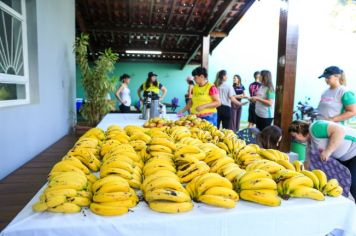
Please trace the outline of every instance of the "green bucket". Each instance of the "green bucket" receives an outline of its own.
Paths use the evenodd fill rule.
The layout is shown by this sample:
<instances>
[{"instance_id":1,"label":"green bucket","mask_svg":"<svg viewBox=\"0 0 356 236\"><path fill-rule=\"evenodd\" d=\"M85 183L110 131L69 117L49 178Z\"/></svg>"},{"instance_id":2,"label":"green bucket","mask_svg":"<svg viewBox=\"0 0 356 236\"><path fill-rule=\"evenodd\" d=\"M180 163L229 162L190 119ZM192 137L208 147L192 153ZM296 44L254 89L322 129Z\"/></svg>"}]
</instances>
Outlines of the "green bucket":
<instances>
[{"instance_id":1,"label":"green bucket","mask_svg":"<svg viewBox=\"0 0 356 236\"><path fill-rule=\"evenodd\" d=\"M298 155L298 160L304 162L306 154L306 144L295 141L292 141L291 144L291 151L297 153Z\"/></svg>"}]
</instances>

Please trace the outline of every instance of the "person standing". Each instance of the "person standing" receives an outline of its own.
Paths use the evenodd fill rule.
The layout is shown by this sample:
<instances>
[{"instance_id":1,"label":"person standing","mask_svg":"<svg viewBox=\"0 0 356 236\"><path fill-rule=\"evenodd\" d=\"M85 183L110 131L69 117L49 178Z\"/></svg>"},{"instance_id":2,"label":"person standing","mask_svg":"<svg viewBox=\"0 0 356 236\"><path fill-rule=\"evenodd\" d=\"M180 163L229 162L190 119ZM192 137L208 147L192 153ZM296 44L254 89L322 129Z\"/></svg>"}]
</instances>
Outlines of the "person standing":
<instances>
[{"instance_id":1,"label":"person standing","mask_svg":"<svg viewBox=\"0 0 356 236\"><path fill-rule=\"evenodd\" d=\"M221 101L220 100L218 91L214 84L209 82L207 76L208 76L207 71L204 67L197 67L191 72L194 77L195 84L193 88L192 95L192 99L188 103L182 110L178 111L178 115L190 110L192 115L194 114L201 118L206 120L216 126L217 124L217 107L221 105Z\"/></svg>"},{"instance_id":2,"label":"person standing","mask_svg":"<svg viewBox=\"0 0 356 236\"><path fill-rule=\"evenodd\" d=\"M343 165L348 168L351 174L351 186L350 191L354 199L356 199L356 130L333 122L322 120L318 120L310 124L304 121L296 120L289 125L288 132L293 138L301 142L306 142L308 145L308 151L305 162L306 167L309 168L309 163L314 156L319 157L322 162L326 165L329 159L336 159Z\"/></svg>"},{"instance_id":3,"label":"person standing","mask_svg":"<svg viewBox=\"0 0 356 236\"><path fill-rule=\"evenodd\" d=\"M261 76L259 71L255 71L257 72L254 72L254 79L255 81L249 85L249 93L250 97L255 97L258 90L261 86L260 80L260 76ZM253 128L256 123L256 122L255 103L251 102L249 105L248 114L248 128Z\"/></svg>"},{"instance_id":4,"label":"person standing","mask_svg":"<svg viewBox=\"0 0 356 236\"><path fill-rule=\"evenodd\" d=\"M335 66L330 66L324 70L323 74L318 77L321 78L325 78L326 83L329 87L322 95L318 107L319 119L327 120L344 124L344 120L345 121L351 118L356 115L356 99L354 93L350 91L345 87L346 83L345 75L343 71L339 67Z\"/></svg>"},{"instance_id":5,"label":"person standing","mask_svg":"<svg viewBox=\"0 0 356 236\"><path fill-rule=\"evenodd\" d=\"M256 123L256 127L261 131L266 127L272 124L273 119L274 115L274 108L275 92L274 87L272 81L272 76L270 71L266 70L262 70L261 73L261 86L258 90L255 96L251 97L250 100L251 102L255 102Z\"/></svg>"},{"instance_id":6,"label":"person standing","mask_svg":"<svg viewBox=\"0 0 356 236\"><path fill-rule=\"evenodd\" d=\"M231 129L235 132L239 130L240 126L240 122L242 110L242 106L241 99L245 97L245 87L242 85L240 76L236 74L233 78L233 88L235 92L235 97L238 102L239 103L233 102L231 104L231 120L230 125Z\"/></svg>"},{"instance_id":7,"label":"person standing","mask_svg":"<svg viewBox=\"0 0 356 236\"><path fill-rule=\"evenodd\" d=\"M147 96L149 92L153 93L152 95L152 99L154 100L158 100L162 101L166 95L167 91L167 90L162 84L157 81L157 74L156 74L153 72L149 72L145 83L142 84L137 91L139 97L141 102L143 103L144 99L141 94L142 90L144 96ZM160 97L159 94L160 90L162 93L162 95Z\"/></svg>"},{"instance_id":8,"label":"person standing","mask_svg":"<svg viewBox=\"0 0 356 236\"><path fill-rule=\"evenodd\" d=\"M236 106L240 106L241 103L235 98L236 95L234 90L230 83L229 85L227 82L228 77L227 76L227 72L224 70L222 70L217 73L215 82L214 83L215 85L218 89L221 102L221 106L218 107L217 110L218 115L217 120L217 126L219 129L222 122L222 127L226 129L231 129L231 118L232 113L231 109L232 103L236 105Z\"/></svg>"},{"instance_id":9,"label":"person standing","mask_svg":"<svg viewBox=\"0 0 356 236\"><path fill-rule=\"evenodd\" d=\"M186 80L188 85L188 89L186 94L185 95L185 101L186 105L188 104L192 97L192 93L194 85L194 77L192 76L188 76ZM188 111L188 114L190 114L190 111Z\"/></svg>"},{"instance_id":10,"label":"person standing","mask_svg":"<svg viewBox=\"0 0 356 236\"><path fill-rule=\"evenodd\" d=\"M121 104L120 104L119 108L122 113L126 113L130 112L131 101L130 90L128 86L130 82L130 76L127 74L123 74L120 78L121 84L115 94L116 98L118 99Z\"/></svg>"}]
</instances>

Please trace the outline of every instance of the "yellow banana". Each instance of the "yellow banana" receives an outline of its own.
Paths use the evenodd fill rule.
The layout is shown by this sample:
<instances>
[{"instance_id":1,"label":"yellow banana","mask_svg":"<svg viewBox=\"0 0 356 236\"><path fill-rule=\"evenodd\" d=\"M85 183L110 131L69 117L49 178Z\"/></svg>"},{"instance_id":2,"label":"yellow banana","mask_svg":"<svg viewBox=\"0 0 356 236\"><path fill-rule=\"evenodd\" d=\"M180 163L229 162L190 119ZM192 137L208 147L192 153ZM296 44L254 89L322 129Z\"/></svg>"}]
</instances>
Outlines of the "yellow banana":
<instances>
[{"instance_id":1,"label":"yellow banana","mask_svg":"<svg viewBox=\"0 0 356 236\"><path fill-rule=\"evenodd\" d=\"M228 146L224 143L223 142L219 142L215 145L222 149L226 151L227 153L229 150Z\"/></svg>"},{"instance_id":2,"label":"yellow banana","mask_svg":"<svg viewBox=\"0 0 356 236\"><path fill-rule=\"evenodd\" d=\"M225 157L225 158L218 159L213 165L211 165L210 171L215 173L218 172L219 169L224 165L230 163L234 163L234 160L233 159L229 157Z\"/></svg>"},{"instance_id":3,"label":"yellow banana","mask_svg":"<svg viewBox=\"0 0 356 236\"><path fill-rule=\"evenodd\" d=\"M180 182L173 178L169 177L161 177L163 178L158 178L153 180L148 184L147 184L143 190L145 192L147 192L156 189L161 189L159 188L166 189L171 189L181 191L185 191L184 187L182 186Z\"/></svg>"},{"instance_id":4,"label":"yellow banana","mask_svg":"<svg viewBox=\"0 0 356 236\"><path fill-rule=\"evenodd\" d=\"M140 140L133 140L135 141L130 141L129 144L136 150L134 151L139 151L146 147L146 143L144 141Z\"/></svg>"},{"instance_id":5,"label":"yellow banana","mask_svg":"<svg viewBox=\"0 0 356 236\"><path fill-rule=\"evenodd\" d=\"M49 208L48 207L48 211L52 212L61 213L75 213L80 212L81 208L81 207L75 204L67 202L64 203L55 207Z\"/></svg>"},{"instance_id":6,"label":"yellow banana","mask_svg":"<svg viewBox=\"0 0 356 236\"><path fill-rule=\"evenodd\" d=\"M44 202L37 202L33 205L32 206L33 211L38 212L42 212L47 210L48 208L47 204Z\"/></svg>"},{"instance_id":7,"label":"yellow banana","mask_svg":"<svg viewBox=\"0 0 356 236\"><path fill-rule=\"evenodd\" d=\"M154 145L150 145L147 150L149 152L153 151L154 152L163 152L171 154L172 153L172 149L171 149L168 147L163 145L159 145L158 144Z\"/></svg>"},{"instance_id":8,"label":"yellow banana","mask_svg":"<svg viewBox=\"0 0 356 236\"><path fill-rule=\"evenodd\" d=\"M283 181L279 181L277 184L277 191L280 196L284 196Z\"/></svg>"},{"instance_id":9,"label":"yellow banana","mask_svg":"<svg viewBox=\"0 0 356 236\"><path fill-rule=\"evenodd\" d=\"M203 196L206 195L210 195L221 196L225 198L232 199L230 200L238 201L239 199L239 197L237 193L233 190L228 188L222 187L212 187L205 191L205 192Z\"/></svg>"},{"instance_id":10,"label":"yellow banana","mask_svg":"<svg viewBox=\"0 0 356 236\"><path fill-rule=\"evenodd\" d=\"M110 182L101 186L96 192L97 193L102 193L119 192L128 192L130 188L130 186L128 185L122 185L122 183L118 182Z\"/></svg>"},{"instance_id":11,"label":"yellow banana","mask_svg":"<svg viewBox=\"0 0 356 236\"><path fill-rule=\"evenodd\" d=\"M53 207L63 204L67 200L66 196L62 195L59 195L55 196L51 196L47 197L46 195L46 199L45 201L48 207Z\"/></svg>"},{"instance_id":12,"label":"yellow banana","mask_svg":"<svg viewBox=\"0 0 356 236\"><path fill-rule=\"evenodd\" d=\"M327 195L332 197L336 197L340 196L343 192L343 188L340 186L338 186L333 189L327 192Z\"/></svg>"},{"instance_id":13,"label":"yellow banana","mask_svg":"<svg viewBox=\"0 0 356 236\"><path fill-rule=\"evenodd\" d=\"M317 169L315 169L311 171L316 175L319 180L319 190L322 190L327 183L327 177L325 173L321 170Z\"/></svg>"},{"instance_id":14,"label":"yellow banana","mask_svg":"<svg viewBox=\"0 0 356 236\"><path fill-rule=\"evenodd\" d=\"M304 170L304 166L302 162L298 160L295 160L293 163L294 166L296 171L299 172L303 170Z\"/></svg>"},{"instance_id":15,"label":"yellow banana","mask_svg":"<svg viewBox=\"0 0 356 236\"><path fill-rule=\"evenodd\" d=\"M274 180L273 180L269 178L258 178L256 179L252 179L240 183L240 189L243 190L251 190L266 189L275 190L277 189L277 185Z\"/></svg>"},{"instance_id":16,"label":"yellow banana","mask_svg":"<svg viewBox=\"0 0 356 236\"><path fill-rule=\"evenodd\" d=\"M278 183L278 182L283 181L290 178L297 176L302 176L302 174L298 172L292 170L286 169L279 171L273 175L273 179Z\"/></svg>"},{"instance_id":17,"label":"yellow banana","mask_svg":"<svg viewBox=\"0 0 356 236\"><path fill-rule=\"evenodd\" d=\"M127 200L118 201L112 202L104 202L99 204L105 206L118 207L122 207L131 208L137 205L137 200L135 199L129 199Z\"/></svg>"},{"instance_id":18,"label":"yellow banana","mask_svg":"<svg viewBox=\"0 0 356 236\"><path fill-rule=\"evenodd\" d=\"M198 196L202 195L208 189L215 186L216 187L225 187L230 189L234 188L233 187L230 181L223 177L219 176L220 177L215 176L211 176L213 177L206 178L205 177L203 182L199 181L197 184L197 192Z\"/></svg>"},{"instance_id":19,"label":"yellow banana","mask_svg":"<svg viewBox=\"0 0 356 236\"><path fill-rule=\"evenodd\" d=\"M210 169L208 165L204 162L200 161L197 165L197 169L189 173L188 174L181 177L180 178L180 182L182 183L186 183L190 181L196 177L204 174L208 173Z\"/></svg>"},{"instance_id":20,"label":"yellow banana","mask_svg":"<svg viewBox=\"0 0 356 236\"><path fill-rule=\"evenodd\" d=\"M165 189L156 189L154 190L145 192L145 196L144 194L145 200L149 202L159 200L165 200L175 202L184 202L191 201L190 197L188 194L188 193L175 190Z\"/></svg>"},{"instance_id":21,"label":"yellow banana","mask_svg":"<svg viewBox=\"0 0 356 236\"><path fill-rule=\"evenodd\" d=\"M312 180L314 184L313 186L315 189L319 189L319 180L317 176L311 171L306 170L302 170L301 173L308 177Z\"/></svg>"},{"instance_id":22,"label":"yellow banana","mask_svg":"<svg viewBox=\"0 0 356 236\"><path fill-rule=\"evenodd\" d=\"M287 160L283 159L278 159L276 162L286 168L286 169L295 171L295 169L294 165Z\"/></svg>"},{"instance_id":23,"label":"yellow banana","mask_svg":"<svg viewBox=\"0 0 356 236\"><path fill-rule=\"evenodd\" d=\"M253 170L245 172L245 174L241 176L240 180L239 178L239 183L241 183L250 180L260 178L271 178L272 180L272 175L268 173L269 172L263 170L259 170L257 169L258 170Z\"/></svg>"},{"instance_id":24,"label":"yellow banana","mask_svg":"<svg viewBox=\"0 0 356 236\"><path fill-rule=\"evenodd\" d=\"M312 180L310 178L303 175L301 176L296 176L288 179L284 181L284 186L283 184L284 191L287 195L288 194L293 191L300 186L304 186L312 188L314 184Z\"/></svg>"},{"instance_id":25,"label":"yellow banana","mask_svg":"<svg viewBox=\"0 0 356 236\"><path fill-rule=\"evenodd\" d=\"M193 206L193 203L191 202L181 202L181 203L165 201L153 201L149 203L149 207L153 210L158 212L167 213L177 213L186 212L192 210Z\"/></svg>"},{"instance_id":26,"label":"yellow banana","mask_svg":"<svg viewBox=\"0 0 356 236\"><path fill-rule=\"evenodd\" d=\"M235 206L235 201L229 198L226 198L222 196L214 195L207 195L205 194L198 197L198 199L199 201L209 205L226 208L234 208Z\"/></svg>"},{"instance_id":27,"label":"yellow banana","mask_svg":"<svg viewBox=\"0 0 356 236\"><path fill-rule=\"evenodd\" d=\"M89 182L93 183L99 179L93 174L91 173L88 174L86 174L86 177Z\"/></svg>"},{"instance_id":28,"label":"yellow banana","mask_svg":"<svg viewBox=\"0 0 356 236\"><path fill-rule=\"evenodd\" d=\"M68 202L73 203L77 205L82 207L85 206L89 206L91 202L90 199L84 197L80 197L78 196L76 197L68 197L67 200Z\"/></svg>"},{"instance_id":29,"label":"yellow banana","mask_svg":"<svg viewBox=\"0 0 356 236\"><path fill-rule=\"evenodd\" d=\"M117 175L128 180L132 179L133 177L131 173L123 169L118 168L114 168L108 167L109 168L103 167L100 171L100 176L101 178L105 177L109 175Z\"/></svg>"},{"instance_id":30,"label":"yellow banana","mask_svg":"<svg viewBox=\"0 0 356 236\"><path fill-rule=\"evenodd\" d=\"M128 207L122 206L123 207L117 206L113 206L101 204L95 203L91 203L90 205L90 209L93 213L104 216L113 216L120 215L124 214L128 212Z\"/></svg>"},{"instance_id":31,"label":"yellow banana","mask_svg":"<svg viewBox=\"0 0 356 236\"><path fill-rule=\"evenodd\" d=\"M58 165L60 166L62 164L67 164L75 167L79 169L84 173L86 174L90 173L89 169L84 165L83 164L82 162L75 158L72 158L68 157L59 162L55 165L54 166L53 168L56 169L55 167ZM59 170L54 170L57 171L61 171Z\"/></svg>"},{"instance_id":32,"label":"yellow banana","mask_svg":"<svg viewBox=\"0 0 356 236\"><path fill-rule=\"evenodd\" d=\"M119 176L111 175L105 177L100 179L93 184L92 186L92 190L94 193L98 191L99 189L100 188L105 184L113 182L113 183L117 183L124 186L129 186L127 180Z\"/></svg>"},{"instance_id":33,"label":"yellow banana","mask_svg":"<svg viewBox=\"0 0 356 236\"><path fill-rule=\"evenodd\" d=\"M150 144L153 145L162 145L167 147L173 151L177 150L176 149L176 145L171 141L165 138L152 138Z\"/></svg>"},{"instance_id":34,"label":"yellow banana","mask_svg":"<svg viewBox=\"0 0 356 236\"><path fill-rule=\"evenodd\" d=\"M86 191L82 190L81 191L77 191L77 192L76 196L83 197L91 199L92 197L92 193L90 191Z\"/></svg>"},{"instance_id":35,"label":"yellow banana","mask_svg":"<svg viewBox=\"0 0 356 236\"><path fill-rule=\"evenodd\" d=\"M159 170L159 171L151 175L147 176L145 176L145 178L142 184L142 188L146 188L149 183L154 180L158 178L166 177L170 177L174 179L179 182L179 179L177 175L170 171L166 170Z\"/></svg>"},{"instance_id":36,"label":"yellow banana","mask_svg":"<svg viewBox=\"0 0 356 236\"><path fill-rule=\"evenodd\" d=\"M170 165L156 165L151 168L147 169L144 171L144 175L147 176L151 175L161 170L166 170L170 171L174 173L176 172L175 167L174 167Z\"/></svg>"},{"instance_id":37,"label":"yellow banana","mask_svg":"<svg viewBox=\"0 0 356 236\"><path fill-rule=\"evenodd\" d=\"M237 167L237 168L227 173L228 174L225 176L223 176L231 182L234 182L235 179L239 174L244 173L246 172L244 170Z\"/></svg>"},{"instance_id":38,"label":"yellow banana","mask_svg":"<svg viewBox=\"0 0 356 236\"><path fill-rule=\"evenodd\" d=\"M290 194L291 197L304 198L308 198L321 201L325 199L323 193L318 190L311 187L303 186L299 186L293 190Z\"/></svg>"},{"instance_id":39,"label":"yellow banana","mask_svg":"<svg viewBox=\"0 0 356 236\"><path fill-rule=\"evenodd\" d=\"M77 191L73 189L58 189L52 190L48 188L44 191L45 196L49 198L49 197L58 196L62 195L66 197L73 197L77 195Z\"/></svg>"},{"instance_id":40,"label":"yellow banana","mask_svg":"<svg viewBox=\"0 0 356 236\"><path fill-rule=\"evenodd\" d=\"M101 167L101 171L102 170L106 168L117 168L122 169L130 173L133 173L133 170L134 166L133 166L127 162L123 161L114 161L112 162L111 162L107 164L104 163Z\"/></svg>"},{"instance_id":41,"label":"yellow banana","mask_svg":"<svg viewBox=\"0 0 356 236\"><path fill-rule=\"evenodd\" d=\"M93 201L96 202L110 202L117 201L126 200L133 196L133 193L131 192L109 192L107 193L95 193L93 197Z\"/></svg>"},{"instance_id":42,"label":"yellow banana","mask_svg":"<svg viewBox=\"0 0 356 236\"><path fill-rule=\"evenodd\" d=\"M262 156L264 158L275 162L277 159L276 155L273 153L268 149L260 149L258 154Z\"/></svg>"},{"instance_id":43,"label":"yellow banana","mask_svg":"<svg viewBox=\"0 0 356 236\"><path fill-rule=\"evenodd\" d=\"M241 199L254 202L265 205L270 206L278 206L281 204L281 200L277 195L277 191L273 190L242 190L239 195Z\"/></svg>"}]
</instances>

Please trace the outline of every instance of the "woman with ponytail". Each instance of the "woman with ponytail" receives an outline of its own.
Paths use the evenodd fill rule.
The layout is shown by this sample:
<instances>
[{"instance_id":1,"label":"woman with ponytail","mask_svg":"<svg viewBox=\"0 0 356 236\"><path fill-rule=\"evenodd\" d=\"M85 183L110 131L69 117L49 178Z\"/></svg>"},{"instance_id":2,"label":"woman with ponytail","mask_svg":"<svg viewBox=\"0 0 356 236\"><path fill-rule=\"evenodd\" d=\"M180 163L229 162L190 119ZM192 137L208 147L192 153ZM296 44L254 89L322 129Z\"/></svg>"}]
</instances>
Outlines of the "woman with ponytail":
<instances>
[{"instance_id":1,"label":"woman with ponytail","mask_svg":"<svg viewBox=\"0 0 356 236\"><path fill-rule=\"evenodd\" d=\"M214 83L217 88L218 88L221 102L221 107L220 105L217 109L218 116L217 121L217 127L220 128L220 124L222 123L222 127L226 129L231 129L231 103L235 104L237 106L241 106L241 103L235 98L236 94L232 86L232 85L227 83L227 72L224 70L222 70L217 73L215 82Z\"/></svg>"},{"instance_id":2,"label":"woman with ponytail","mask_svg":"<svg viewBox=\"0 0 356 236\"><path fill-rule=\"evenodd\" d=\"M326 83L329 87L322 95L318 106L318 110L319 114L318 119L327 120L342 123L356 115L356 99L354 93L350 91L346 88L346 81L345 74L343 70L336 66L331 66L326 68L323 73L319 78L325 78Z\"/></svg>"}]
</instances>

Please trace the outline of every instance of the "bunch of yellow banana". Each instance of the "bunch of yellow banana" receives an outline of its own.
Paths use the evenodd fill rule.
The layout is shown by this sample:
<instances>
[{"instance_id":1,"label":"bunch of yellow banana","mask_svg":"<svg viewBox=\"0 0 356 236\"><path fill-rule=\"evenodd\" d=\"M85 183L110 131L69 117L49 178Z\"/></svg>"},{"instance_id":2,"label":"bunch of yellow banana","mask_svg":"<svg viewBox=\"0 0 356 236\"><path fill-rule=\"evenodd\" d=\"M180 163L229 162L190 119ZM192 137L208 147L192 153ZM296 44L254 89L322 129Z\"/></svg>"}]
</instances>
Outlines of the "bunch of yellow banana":
<instances>
[{"instance_id":1,"label":"bunch of yellow banana","mask_svg":"<svg viewBox=\"0 0 356 236\"><path fill-rule=\"evenodd\" d=\"M219 168L217 172L217 173L226 178L231 182L233 182L235 181L236 177L243 173L247 172L246 171L240 168L236 163L232 162L227 162L226 164L222 165ZM221 159L219 159L216 163L216 165L219 165L218 161L220 160L224 160L225 158ZM227 156L226 158L228 158Z\"/></svg>"},{"instance_id":2,"label":"bunch of yellow banana","mask_svg":"<svg viewBox=\"0 0 356 236\"><path fill-rule=\"evenodd\" d=\"M194 158L190 158L187 157L183 158L178 158L175 160L179 161L175 163L180 163L179 165L177 164L177 174L179 178L181 183L187 183L189 182L196 177L204 174L208 173L210 169L208 165L203 161L200 161Z\"/></svg>"},{"instance_id":3,"label":"bunch of yellow banana","mask_svg":"<svg viewBox=\"0 0 356 236\"><path fill-rule=\"evenodd\" d=\"M143 133L145 132L145 128L141 127L143 126L128 125L124 127L124 129L127 134L127 135L131 136L135 133Z\"/></svg>"},{"instance_id":4,"label":"bunch of yellow banana","mask_svg":"<svg viewBox=\"0 0 356 236\"><path fill-rule=\"evenodd\" d=\"M211 142L212 138L212 137L209 131L205 131L201 129L197 129L199 130L195 130L195 132L190 131L192 132L192 137L200 140L205 143L207 142Z\"/></svg>"},{"instance_id":5,"label":"bunch of yellow banana","mask_svg":"<svg viewBox=\"0 0 356 236\"><path fill-rule=\"evenodd\" d=\"M173 173L176 173L176 169L172 158L170 156L164 155L160 155L158 156L151 156L150 159L147 160L143 168L143 173L145 177L146 177L155 173L161 170L167 170Z\"/></svg>"},{"instance_id":6,"label":"bunch of yellow banana","mask_svg":"<svg viewBox=\"0 0 356 236\"><path fill-rule=\"evenodd\" d=\"M219 159L223 158L227 156L226 151L218 147L213 144L209 147L210 146L205 144L200 146L199 146L205 153L205 157L204 161L210 166L212 166L214 162L215 162Z\"/></svg>"},{"instance_id":7,"label":"bunch of yellow banana","mask_svg":"<svg viewBox=\"0 0 356 236\"><path fill-rule=\"evenodd\" d=\"M239 198L238 194L234 191L231 182L227 179L215 173L207 173L197 177L187 184L186 188L190 196L197 201L202 202L209 205L226 208L235 208L235 203Z\"/></svg>"},{"instance_id":8,"label":"bunch of yellow banana","mask_svg":"<svg viewBox=\"0 0 356 236\"><path fill-rule=\"evenodd\" d=\"M135 207L139 200L134 190L130 186L128 182L123 178L114 175L110 175L100 179L93 184L92 189L94 194L93 197L93 203L90 204L90 210L96 214L106 216L110 216L121 215L127 213L129 208Z\"/></svg>"},{"instance_id":9,"label":"bunch of yellow banana","mask_svg":"<svg viewBox=\"0 0 356 236\"><path fill-rule=\"evenodd\" d=\"M54 165L50 173L49 172L49 177L56 175L59 173L64 172L77 172L81 174L84 174L88 181L92 183L96 181L97 179L97 177L91 173L89 169L84 165L83 166L82 162L75 158L67 158L65 159L64 159Z\"/></svg>"},{"instance_id":10,"label":"bunch of yellow banana","mask_svg":"<svg viewBox=\"0 0 356 236\"><path fill-rule=\"evenodd\" d=\"M186 145L178 143L177 148L174 153L175 161L178 162L179 162L179 158L180 159L184 160L184 158L201 160L205 160L206 156L204 151L199 148L199 146L191 145ZM175 164L182 165L178 163L177 163Z\"/></svg>"},{"instance_id":11,"label":"bunch of yellow banana","mask_svg":"<svg viewBox=\"0 0 356 236\"><path fill-rule=\"evenodd\" d=\"M186 137L191 137L191 133L189 129L189 128L182 126L174 126L167 130L167 132L173 140L177 142Z\"/></svg>"},{"instance_id":12,"label":"bunch of yellow banana","mask_svg":"<svg viewBox=\"0 0 356 236\"><path fill-rule=\"evenodd\" d=\"M235 136L230 135L226 136L222 141L216 145L226 151L229 156L234 157L237 155L241 148L242 149L245 145L246 147L246 143L242 140L237 138L235 134L233 135ZM229 135L229 132L225 132L228 133Z\"/></svg>"},{"instance_id":13,"label":"bunch of yellow banana","mask_svg":"<svg viewBox=\"0 0 356 236\"><path fill-rule=\"evenodd\" d=\"M54 212L71 213L75 213L80 211L82 206L89 206L91 199L91 192L87 189L89 185L86 177L84 173L72 171L73 172L67 171L69 172L54 172L49 178L48 186L40 197L40 201L36 203L32 206L33 210L37 212L47 211Z\"/></svg>"},{"instance_id":14,"label":"bunch of yellow banana","mask_svg":"<svg viewBox=\"0 0 356 236\"><path fill-rule=\"evenodd\" d=\"M324 200L324 196L322 192L321 193L318 189L312 188L315 186L317 179L308 177L313 175L308 175L308 176L296 171L289 170L289 175L293 177L291 177L280 181L277 186L278 187L278 191L282 198L286 199L286 200L290 198L290 197L301 198L308 198L316 200Z\"/></svg>"},{"instance_id":15,"label":"bunch of yellow banana","mask_svg":"<svg viewBox=\"0 0 356 236\"><path fill-rule=\"evenodd\" d=\"M85 136L83 136L79 138L79 139L74 145L72 149L75 150L84 150L84 151L92 153L96 158L100 160L101 159L100 150L101 152L102 141L93 136L89 137Z\"/></svg>"},{"instance_id":16,"label":"bunch of yellow banana","mask_svg":"<svg viewBox=\"0 0 356 236\"><path fill-rule=\"evenodd\" d=\"M90 150L86 148L76 147L76 146L70 150L63 158L63 159L74 158L79 160L80 161L91 170L95 172L99 170L101 165L101 162L95 154Z\"/></svg>"},{"instance_id":17,"label":"bunch of yellow banana","mask_svg":"<svg viewBox=\"0 0 356 236\"><path fill-rule=\"evenodd\" d=\"M148 153L152 153L159 152L173 154L173 153L176 149L176 145L175 144L171 139L163 138L153 137L149 143L148 142L147 151Z\"/></svg>"},{"instance_id":18,"label":"bunch of yellow banana","mask_svg":"<svg viewBox=\"0 0 356 236\"><path fill-rule=\"evenodd\" d=\"M340 196L343 192L343 189L340 185L339 187L339 183L337 179L333 179L327 180L327 176L326 175L323 171L318 169L315 169L310 172L310 173L314 174L317 178L318 186L314 188L316 188L324 194L332 197L336 197ZM308 171L302 171L305 173Z\"/></svg>"},{"instance_id":19,"label":"bunch of yellow banana","mask_svg":"<svg viewBox=\"0 0 356 236\"><path fill-rule=\"evenodd\" d=\"M289 159L288 155L284 153L274 149L260 149L258 153L262 158L273 161L277 162L275 161L279 160L284 160L289 161Z\"/></svg>"},{"instance_id":20,"label":"bunch of yellow banana","mask_svg":"<svg viewBox=\"0 0 356 236\"><path fill-rule=\"evenodd\" d=\"M145 200L148 202L150 208L155 211L159 212L168 213L177 213L189 211L193 208L193 205L190 197L188 193L182 185L179 180L178 176L169 170L161 169L152 174L146 175L142 185L142 189Z\"/></svg>"},{"instance_id":21,"label":"bunch of yellow banana","mask_svg":"<svg viewBox=\"0 0 356 236\"><path fill-rule=\"evenodd\" d=\"M101 157L103 157L114 147L121 144L121 142L117 140L113 139L107 139L109 140L104 140L102 143L101 150L100 155L101 153Z\"/></svg>"},{"instance_id":22,"label":"bunch of yellow banana","mask_svg":"<svg viewBox=\"0 0 356 236\"><path fill-rule=\"evenodd\" d=\"M207 121L200 118L197 118L196 120L195 127L206 131L209 131L213 129L216 129L216 127L211 123Z\"/></svg>"},{"instance_id":23,"label":"bunch of yellow banana","mask_svg":"<svg viewBox=\"0 0 356 236\"><path fill-rule=\"evenodd\" d=\"M142 171L143 163L138 156L132 149L126 148L130 144L122 144L115 147L117 148L109 152L104 156L103 160L104 160L103 164L100 169L100 174L101 178L110 175L116 175L121 177L127 180L131 187L139 189L141 185L142 181Z\"/></svg>"},{"instance_id":24,"label":"bunch of yellow banana","mask_svg":"<svg viewBox=\"0 0 356 236\"><path fill-rule=\"evenodd\" d=\"M242 154L238 154L235 160L236 162L240 167L244 169L250 164L254 162L255 161L264 159L258 154L256 153L248 153L246 152Z\"/></svg>"},{"instance_id":25,"label":"bunch of yellow banana","mask_svg":"<svg viewBox=\"0 0 356 236\"><path fill-rule=\"evenodd\" d=\"M91 128L91 129L86 132L86 133L81 136L82 137L92 137L102 141L103 140L105 139L105 134L103 130L99 128Z\"/></svg>"},{"instance_id":26,"label":"bunch of yellow banana","mask_svg":"<svg viewBox=\"0 0 356 236\"><path fill-rule=\"evenodd\" d=\"M116 125L113 125L109 127L106 132L106 139L109 140L116 140L123 144L127 144L129 141L129 137L126 133L125 130L120 127Z\"/></svg>"},{"instance_id":27,"label":"bunch of yellow banana","mask_svg":"<svg viewBox=\"0 0 356 236\"><path fill-rule=\"evenodd\" d=\"M277 189L277 184L272 178L271 174L264 170L256 169L248 171L244 174L239 176L235 183L235 188L239 193L241 199L269 206L278 206L281 204L281 200L278 196Z\"/></svg>"},{"instance_id":28,"label":"bunch of yellow banana","mask_svg":"<svg viewBox=\"0 0 356 236\"><path fill-rule=\"evenodd\" d=\"M285 169L285 167L273 161L272 161L264 159L262 160L258 160L254 161L247 166L246 169L247 171L252 170L259 169L264 170L270 173L271 174L273 174L281 170Z\"/></svg>"}]
</instances>

